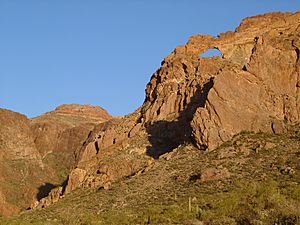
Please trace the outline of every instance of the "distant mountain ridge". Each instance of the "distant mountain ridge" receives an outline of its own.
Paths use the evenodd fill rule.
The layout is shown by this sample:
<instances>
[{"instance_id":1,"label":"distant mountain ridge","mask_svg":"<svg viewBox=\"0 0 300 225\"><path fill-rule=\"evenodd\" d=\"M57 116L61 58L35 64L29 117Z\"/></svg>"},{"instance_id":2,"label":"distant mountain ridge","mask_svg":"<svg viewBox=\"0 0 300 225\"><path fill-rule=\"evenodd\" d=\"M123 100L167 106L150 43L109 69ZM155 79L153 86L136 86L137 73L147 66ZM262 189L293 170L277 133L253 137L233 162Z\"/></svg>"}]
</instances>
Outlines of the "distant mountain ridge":
<instances>
[{"instance_id":1,"label":"distant mountain ridge","mask_svg":"<svg viewBox=\"0 0 300 225\"><path fill-rule=\"evenodd\" d=\"M105 121L112 118L104 109L95 106L72 104L59 106L53 111L41 115L33 119L29 119L25 116L5 109L0 109L0 175L1 182L0 187L0 214L5 215L11 215L30 206L32 202L46 196L51 188L62 183L67 178L67 174L72 167L74 162L74 153L77 148L84 141L95 124Z\"/></svg>"}]
</instances>

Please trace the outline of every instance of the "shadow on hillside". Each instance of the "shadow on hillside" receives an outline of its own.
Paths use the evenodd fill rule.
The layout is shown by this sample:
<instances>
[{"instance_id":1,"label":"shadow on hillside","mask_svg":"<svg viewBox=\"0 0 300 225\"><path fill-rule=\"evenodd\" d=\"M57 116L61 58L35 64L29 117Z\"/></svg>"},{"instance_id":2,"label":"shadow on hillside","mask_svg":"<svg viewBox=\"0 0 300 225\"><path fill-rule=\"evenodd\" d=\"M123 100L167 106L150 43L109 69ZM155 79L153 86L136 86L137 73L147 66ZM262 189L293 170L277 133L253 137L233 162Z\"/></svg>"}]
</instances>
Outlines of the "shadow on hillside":
<instances>
[{"instance_id":1,"label":"shadow on hillside","mask_svg":"<svg viewBox=\"0 0 300 225\"><path fill-rule=\"evenodd\" d=\"M64 193L68 180L68 177L64 182L59 185L55 185L51 183L46 183L43 185L42 185L38 188L38 192L36 196L37 200L39 201L44 198L48 196L52 189L53 190L55 188L60 186L63 187L62 193Z\"/></svg>"},{"instance_id":2,"label":"shadow on hillside","mask_svg":"<svg viewBox=\"0 0 300 225\"><path fill-rule=\"evenodd\" d=\"M208 94L210 90L213 86L213 77L202 87L198 87L198 89L192 98L189 104L187 104L185 110L181 111L179 116L176 121L158 121L151 123L146 124L146 130L148 134L148 138L151 145L147 150L147 154L155 159L164 154L171 151L181 145L193 142L192 137L192 129L190 124L192 120L194 114L199 107L204 107Z\"/></svg>"},{"instance_id":3,"label":"shadow on hillside","mask_svg":"<svg viewBox=\"0 0 300 225\"><path fill-rule=\"evenodd\" d=\"M42 185L38 188L37 199L39 201L43 198L48 196L48 195L51 191L54 188L58 186L50 183L44 183L46 184Z\"/></svg>"}]
</instances>

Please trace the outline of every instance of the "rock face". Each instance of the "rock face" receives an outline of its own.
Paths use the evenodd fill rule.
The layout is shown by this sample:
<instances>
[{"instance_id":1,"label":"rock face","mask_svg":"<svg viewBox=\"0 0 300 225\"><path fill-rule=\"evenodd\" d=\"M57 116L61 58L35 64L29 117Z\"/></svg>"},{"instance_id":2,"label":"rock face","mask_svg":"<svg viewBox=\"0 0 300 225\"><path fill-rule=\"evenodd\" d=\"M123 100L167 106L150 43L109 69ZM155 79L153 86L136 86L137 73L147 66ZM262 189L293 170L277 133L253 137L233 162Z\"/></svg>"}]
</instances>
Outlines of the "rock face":
<instances>
[{"instance_id":1,"label":"rock face","mask_svg":"<svg viewBox=\"0 0 300 225\"><path fill-rule=\"evenodd\" d=\"M146 100L143 106L143 117L146 121L172 121L177 120L178 124L165 122L170 132L181 144L180 138L188 140L192 133L192 139L200 149L213 149L236 134L242 131L267 132L284 132L285 122L292 123L299 121L299 63L300 27L299 29L300 13L272 13L245 19L235 31L221 34L217 38L209 36L200 35L192 36L186 45L177 47L172 54L163 61L162 66L153 76L146 90ZM203 58L198 56L210 48L219 49L224 57Z\"/></svg>"},{"instance_id":2,"label":"rock face","mask_svg":"<svg viewBox=\"0 0 300 225\"><path fill-rule=\"evenodd\" d=\"M211 41L214 46L222 51L225 60L229 60L228 66L222 69L214 78L214 84L208 94L205 106L197 109L192 122L193 133L196 142L199 147L203 146L212 149L216 147L236 134L242 131L269 132L279 133L285 131L285 123L294 123L299 121L299 81L300 63L299 58L300 36L300 29L299 25L300 17L300 13L292 14L273 13L261 16L245 19L234 33L229 33L221 34L218 39ZM198 40L197 36L191 40Z\"/></svg>"},{"instance_id":3,"label":"rock face","mask_svg":"<svg viewBox=\"0 0 300 225\"><path fill-rule=\"evenodd\" d=\"M50 192L51 195L55 197L56 191L49 192L52 188L61 183L66 179L70 169L74 166L76 149L82 145L95 125L112 118L103 108L86 105L62 105L55 110L30 120L26 116L4 109L0 109L0 204L0 215L9 216L18 212L22 209L28 208L32 203L46 196Z\"/></svg>"},{"instance_id":4,"label":"rock face","mask_svg":"<svg viewBox=\"0 0 300 225\"><path fill-rule=\"evenodd\" d=\"M46 113L31 120L31 129L32 129L36 146L42 156L44 161L47 162L60 177L61 182L65 179L69 171L75 162L75 153L79 147L81 147L95 125L103 122L112 118L105 110L98 106L71 104L67 105L62 105L58 107L53 111Z\"/></svg>"}]
</instances>

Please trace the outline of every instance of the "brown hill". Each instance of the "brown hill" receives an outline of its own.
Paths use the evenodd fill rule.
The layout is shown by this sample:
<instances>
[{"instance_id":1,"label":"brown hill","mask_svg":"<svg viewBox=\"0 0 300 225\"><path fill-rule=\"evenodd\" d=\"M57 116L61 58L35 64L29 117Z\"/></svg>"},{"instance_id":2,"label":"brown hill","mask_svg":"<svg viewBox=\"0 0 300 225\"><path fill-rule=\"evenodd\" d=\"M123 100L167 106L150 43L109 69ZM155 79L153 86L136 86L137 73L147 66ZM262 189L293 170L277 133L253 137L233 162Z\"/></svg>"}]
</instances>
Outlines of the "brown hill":
<instances>
[{"instance_id":1,"label":"brown hill","mask_svg":"<svg viewBox=\"0 0 300 225\"><path fill-rule=\"evenodd\" d=\"M65 116L71 116L71 118L77 118L77 120L73 119L68 121L74 125L75 125L79 123L86 122L84 119L80 120L80 118L84 118L90 121L98 122L102 122L108 120L112 118L111 115L109 115L107 111L102 108L98 106L87 105L73 104L64 104L60 106L59 106L54 110L50 112L44 114L33 119L36 120L39 118L43 118L50 115L53 116L57 116L54 118L58 119L61 115L61 117ZM66 122L66 119L62 121Z\"/></svg>"},{"instance_id":2,"label":"brown hill","mask_svg":"<svg viewBox=\"0 0 300 225\"><path fill-rule=\"evenodd\" d=\"M4 109L0 109L0 177L1 181L0 186L0 214L5 215L11 215L17 212L21 209L27 208L35 201L45 197L54 186L60 184L66 179L68 174L74 163L74 155L77 148L82 145L91 130L96 125L112 117L102 108L88 105L62 105L55 110L30 120L26 116Z\"/></svg>"},{"instance_id":3,"label":"brown hill","mask_svg":"<svg viewBox=\"0 0 300 225\"><path fill-rule=\"evenodd\" d=\"M30 126L30 120L26 118L26 116L4 109L0 109L0 169L0 214L5 215L11 215L20 211L21 208L26 208L35 198L38 192L38 187L43 184L43 180L49 179L47 169L43 164L41 156L35 145L33 135Z\"/></svg>"},{"instance_id":4,"label":"brown hill","mask_svg":"<svg viewBox=\"0 0 300 225\"><path fill-rule=\"evenodd\" d=\"M66 104L58 107L53 111L44 114L32 119L30 124L32 129L36 146L42 156L43 160L53 168L59 176L61 183L65 180L70 169L74 165L75 153L78 147L82 146L82 145L95 125L103 122L112 118L105 110L97 106L73 104Z\"/></svg>"}]
</instances>

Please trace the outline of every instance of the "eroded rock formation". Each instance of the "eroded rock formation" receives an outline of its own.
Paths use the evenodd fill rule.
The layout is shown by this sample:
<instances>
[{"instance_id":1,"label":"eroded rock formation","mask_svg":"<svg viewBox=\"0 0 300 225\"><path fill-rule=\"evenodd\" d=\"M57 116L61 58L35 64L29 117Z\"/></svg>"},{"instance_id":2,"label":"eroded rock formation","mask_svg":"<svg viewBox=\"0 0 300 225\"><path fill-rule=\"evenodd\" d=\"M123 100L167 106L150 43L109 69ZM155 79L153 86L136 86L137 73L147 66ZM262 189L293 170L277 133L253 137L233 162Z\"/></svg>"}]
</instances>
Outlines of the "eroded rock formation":
<instances>
[{"instance_id":1,"label":"eroded rock formation","mask_svg":"<svg viewBox=\"0 0 300 225\"><path fill-rule=\"evenodd\" d=\"M181 116L187 121L179 127L176 136L180 138L185 135L191 136L189 130L185 130L181 134L183 127L192 128L192 139L201 149L213 149L236 134L244 130L258 132L284 132L284 122L293 123L299 120L298 92L299 66L299 29L300 13L272 13L245 19L235 31L221 34L217 38L209 36L199 35L191 37L186 45L177 47L163 62L161 68L155 73L146 89L146 100L143 106L143 118L147 121L164 121L175 120L182 121ZM203 58L198 55L212 48L219 49L224 57Z\"/></svg>"},{"instance_id":2,"label":"eroded rock formation","mask_svg":"<svg viewBox=\"0 0 300 225\"><path fill-rule=\"evenodd\" d=\"M214 84L208 95L205 106L197 109L192 122L193 133L197 145L213 149L236 134L242 131L267 132L281 133L285 131L285 123L294 123L299 121L299 72L300 66L299 62L300 30L299 24L300 18L300 13L292 14L286 13L272 13L261 16L245 19L234 33L229 33L221 34L220 38L216 39L214 46L221 50L224 56L224 60L229 60L227 67L223 68L214 79Z\"/></svg>"}]
</instances>

